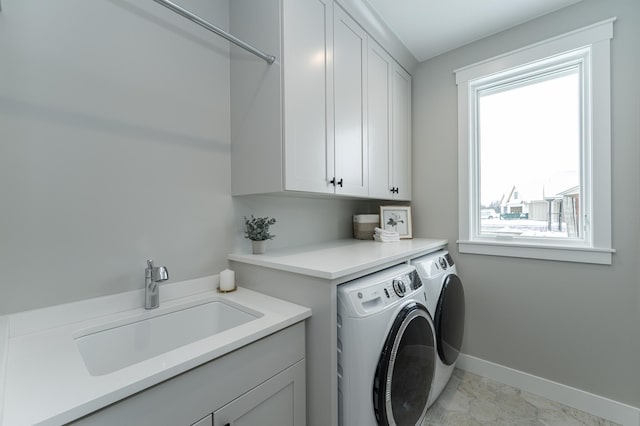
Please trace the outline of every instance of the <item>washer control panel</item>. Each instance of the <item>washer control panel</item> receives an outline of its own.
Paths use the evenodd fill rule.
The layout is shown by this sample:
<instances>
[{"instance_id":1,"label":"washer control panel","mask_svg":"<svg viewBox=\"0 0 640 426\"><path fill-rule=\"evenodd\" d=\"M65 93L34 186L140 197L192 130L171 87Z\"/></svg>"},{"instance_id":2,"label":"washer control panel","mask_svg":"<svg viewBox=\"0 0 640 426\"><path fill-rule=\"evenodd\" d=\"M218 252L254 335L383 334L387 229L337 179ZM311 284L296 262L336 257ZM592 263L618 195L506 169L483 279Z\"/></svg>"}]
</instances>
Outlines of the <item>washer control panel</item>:
<instances>
[{"instance_id":1,"label":"washer control panel","mask_svg":"<svg viewBox=\"0 0 640 426\"><path fill-rule=\"evenodd\" d=\"M356 280L338 287L338 298L344 302L348 302L345 306L348 310L352 310L352 315L372 314L384 309L388 306L405 299L414 294L417 290L422 288L423 284L419 276L414 267L403 265L392 268L386 275L376 279L376 274ZM347 308L350 304L351 308Z\"/></svg>"},{"instance_id":2,"label":"washer control panel","mask_svg":"<svg viewBox=\"0 0 640 426\"><path fill-rule=\"evenodd\" d=\"M406 295L418 289L423 285L416 271L413 270L386 283L384 292L387 299L393 299L402 298Z\"/></svg>"}]
</instances>

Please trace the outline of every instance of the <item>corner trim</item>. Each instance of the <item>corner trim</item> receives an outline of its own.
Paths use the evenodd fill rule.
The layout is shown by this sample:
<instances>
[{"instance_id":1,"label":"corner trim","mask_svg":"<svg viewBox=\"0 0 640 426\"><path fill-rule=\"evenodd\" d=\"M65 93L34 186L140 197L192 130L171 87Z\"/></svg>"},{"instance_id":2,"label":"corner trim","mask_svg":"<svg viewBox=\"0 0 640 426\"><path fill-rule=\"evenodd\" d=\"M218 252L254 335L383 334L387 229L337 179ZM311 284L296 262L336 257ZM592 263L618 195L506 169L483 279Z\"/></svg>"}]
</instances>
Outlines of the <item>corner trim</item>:
<instances>
[{"instance_id":1,"label":"corner trim","mask_svg":"<svg viewBox=\"0 0 640 426\"><path fill-rule=\"evenodd\" d=\"M627 426L640 426L640 408L635 407L625 404L575 388L501 365L461 353L456 365L461 369L493 380L580 410L599 417Z\"/></svg>"}]
</instances>

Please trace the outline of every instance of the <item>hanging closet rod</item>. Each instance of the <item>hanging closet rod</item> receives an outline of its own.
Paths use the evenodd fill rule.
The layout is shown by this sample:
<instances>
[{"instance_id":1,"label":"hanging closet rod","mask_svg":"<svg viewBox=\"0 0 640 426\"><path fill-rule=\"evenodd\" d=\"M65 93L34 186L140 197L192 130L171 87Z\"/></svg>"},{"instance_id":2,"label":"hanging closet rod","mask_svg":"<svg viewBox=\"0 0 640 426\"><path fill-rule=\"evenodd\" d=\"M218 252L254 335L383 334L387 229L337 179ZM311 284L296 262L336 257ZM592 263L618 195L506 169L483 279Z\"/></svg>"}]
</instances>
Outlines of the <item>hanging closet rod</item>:
<instances>
[{"instance_id":1,"label":"hanging closet rod","mask_svg":"<svg viewBox=\"0 0 640 426\"><path fill-rule=\"evenodd\" d=\"M168 0L154 0L155 2L160 4L206 29L224 38L242 48L265 60L268 64L272 64L276 60L275 56L267 54L226 32L185 9Z\"/></svg>"}]
</instances>

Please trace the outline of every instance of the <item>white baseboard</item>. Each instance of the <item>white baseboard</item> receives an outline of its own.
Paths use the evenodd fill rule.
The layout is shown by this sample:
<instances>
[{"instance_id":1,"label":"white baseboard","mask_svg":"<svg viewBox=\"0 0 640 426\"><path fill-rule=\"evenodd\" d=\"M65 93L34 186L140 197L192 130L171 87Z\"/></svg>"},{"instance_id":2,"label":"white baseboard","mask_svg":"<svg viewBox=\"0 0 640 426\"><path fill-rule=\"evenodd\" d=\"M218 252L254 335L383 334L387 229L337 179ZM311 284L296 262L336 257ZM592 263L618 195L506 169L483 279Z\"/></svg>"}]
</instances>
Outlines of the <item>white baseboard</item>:
<instances>
[{"instance_id":1,"label":"white baseboard","mask_svg":"<svg viewBox=\"0 0 640 426\"><path fill-rule=\"evenodd\" d=\"M461 369L490 379L543 397L625 426L640 426L640 409L632 406L628 405L552 381L465 354L461 354L456 365Z\"/></svg>"}]
</instances>

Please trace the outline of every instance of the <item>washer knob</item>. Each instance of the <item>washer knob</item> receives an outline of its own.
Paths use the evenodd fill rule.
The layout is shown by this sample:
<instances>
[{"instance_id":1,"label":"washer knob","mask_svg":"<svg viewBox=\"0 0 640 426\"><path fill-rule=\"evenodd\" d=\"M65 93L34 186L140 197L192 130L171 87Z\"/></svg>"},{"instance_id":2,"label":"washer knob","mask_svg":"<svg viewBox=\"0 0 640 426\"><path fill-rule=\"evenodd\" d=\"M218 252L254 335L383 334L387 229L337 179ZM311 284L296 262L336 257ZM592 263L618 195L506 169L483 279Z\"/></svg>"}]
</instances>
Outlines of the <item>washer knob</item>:
<instances>
[{"instance_id":1,"label":"washer knob","mask_svg":"<svg viewBox=\"0 0 640 426\"><path fill-rule=\"evenodd\" d=\"M406 291L406 287L404 282L400 279L394 279L393 282L393 288L395 292L399 297L403 297L405 295Z\"/></svg>"},{"instance_id":2,"label":"washer knob","mask_svg":"<svg viewBox=\"0 0 640 426\"><path fill-rule=\"evenodd\" d=\"M439 263L443 270L446 270L448 266L448 265L444 257L440 257L439 259Z\"/></svg>"}]
</instances>

